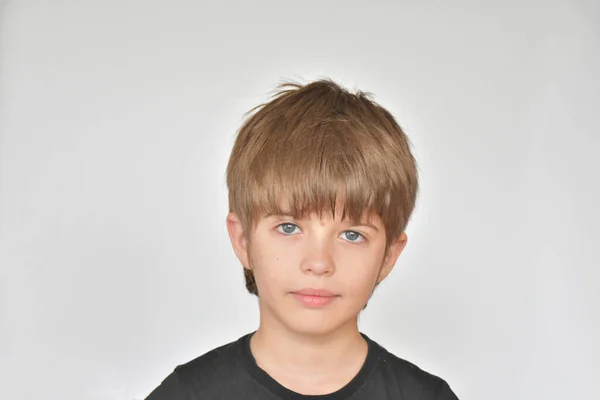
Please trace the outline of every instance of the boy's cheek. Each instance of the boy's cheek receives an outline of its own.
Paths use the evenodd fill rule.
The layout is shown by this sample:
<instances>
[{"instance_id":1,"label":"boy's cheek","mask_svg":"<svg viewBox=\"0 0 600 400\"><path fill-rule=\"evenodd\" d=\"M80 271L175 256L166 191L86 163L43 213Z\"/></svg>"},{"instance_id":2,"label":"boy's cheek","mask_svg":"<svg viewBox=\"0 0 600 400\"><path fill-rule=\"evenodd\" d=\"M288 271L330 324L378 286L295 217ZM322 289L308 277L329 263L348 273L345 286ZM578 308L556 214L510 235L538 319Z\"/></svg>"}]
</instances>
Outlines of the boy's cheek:
<instances>
[{"instance_id":1,"label":"boy's cheek","mask_svg":"<svg viewBox=\"0 0 600 400\"><path fill-rule=\"evenodd\" d=\"M294 278L298 276L298 274L294 274L290 267L290 261L281 257L275 257L273 258L262 258L263 263L257 266L256 271L256 278L259 289L259 291L262 286L264 290L272 292L283 292L287 290L294 290L292 286Z\"/></svg>"},{"instance_id":2,"label":"boy's cheek","mask_svg":"<svg viewBox=\"0 0 600 400\"><path fill-rule=\"evenodd\" d=\"M345 284L345 292L361 298L365 297L369 297L374 286L379 272L379 265L374 264L371 259L366 260L353 260L353 264L345 269L338 268L338 278Z\"/></svg>"}]
</instances>

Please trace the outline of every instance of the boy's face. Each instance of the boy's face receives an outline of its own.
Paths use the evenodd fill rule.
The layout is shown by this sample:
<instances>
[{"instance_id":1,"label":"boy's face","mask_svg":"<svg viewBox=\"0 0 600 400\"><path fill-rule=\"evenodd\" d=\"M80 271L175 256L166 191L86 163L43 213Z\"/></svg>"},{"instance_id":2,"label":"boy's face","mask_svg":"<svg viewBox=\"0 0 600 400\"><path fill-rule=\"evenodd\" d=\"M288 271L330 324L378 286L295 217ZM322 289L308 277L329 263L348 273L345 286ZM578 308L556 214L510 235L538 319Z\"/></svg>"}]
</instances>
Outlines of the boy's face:
<instances>
[{"instance_id":1,"label":"boy's face","mask_svg":"<svg viewBox=\"0 0 600 400\"><path fill-rule=\"evenodd\" d=\"M385 255L386 235L381 219L376 217L357 225L339 218L332 218L331 213L323 213L321 220L316 214L300 221L289 216L277 215L264 216L258 220L251 236L251 241L247 242L238 217L232 213L227 218L229 234L235 251L243 266L253 270L258 290L261 317L261 324L278 325L299 333L310 334L323 334L339 328L356 326L357 317L368 301L376 284L382 281L391 271L407 240L405 233L391 244ZM332 293L333 297L322 304L311 303L324 299L302 296L296 293L304 289L324 289Z\"/></svg>"}]
</instances>

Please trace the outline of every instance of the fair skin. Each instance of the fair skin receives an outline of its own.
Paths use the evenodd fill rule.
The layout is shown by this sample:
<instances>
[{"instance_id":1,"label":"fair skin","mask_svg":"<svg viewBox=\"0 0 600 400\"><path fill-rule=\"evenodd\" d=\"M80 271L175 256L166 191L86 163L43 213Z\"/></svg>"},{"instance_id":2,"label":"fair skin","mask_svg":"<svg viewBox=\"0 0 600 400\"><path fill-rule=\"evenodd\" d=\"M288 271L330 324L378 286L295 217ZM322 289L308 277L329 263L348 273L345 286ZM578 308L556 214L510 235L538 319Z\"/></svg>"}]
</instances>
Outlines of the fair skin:
<instances>
[{"instance_id":1,"label":"fair skin","mask_svg":"<svg viewBox=\"0 0 600 400\"><path fill-rule=\"evenodd\" d=\"M367 344L358 329L358 316L372 294L376 284L384 280L392 270L407 241L407 235L403 233L393 241L385 255L386 235L382 221L377 217L355 224L324 213L321 219L314 215L301 220L283 215L272 215L259 218L248 241L236 213L230 213L227 218L227 227L234 251L244 267L253 270L259 294L260 324L250 343L252 352L259 367L288 389L307 395L332 393L346 385L361 369L367 354ZM334 301L323 307L316 308L308 307L297 300L291 293L306 288L327 289L336 295Z\"/></svg>"}]
</instances>

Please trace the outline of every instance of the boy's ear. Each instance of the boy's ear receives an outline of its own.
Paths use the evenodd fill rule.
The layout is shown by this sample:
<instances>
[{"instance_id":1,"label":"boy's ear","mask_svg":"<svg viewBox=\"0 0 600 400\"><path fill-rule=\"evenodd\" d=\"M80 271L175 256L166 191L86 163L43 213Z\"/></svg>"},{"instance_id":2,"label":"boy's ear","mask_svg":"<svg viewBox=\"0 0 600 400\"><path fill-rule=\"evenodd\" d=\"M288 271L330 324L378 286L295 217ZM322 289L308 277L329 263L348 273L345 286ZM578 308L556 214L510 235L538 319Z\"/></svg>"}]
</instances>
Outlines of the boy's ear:
<instances>
[{"instance_id":1,"label":"boy's ear","mask_svg":"<svg viewBox=\"0 0 600 400\"><path fill-rule=\"evenodd\" d=\"M233 249L244 268L249 269L247 241L244 233L242 225L240 220L236 214L232 212L233 213L229 213L226 219L227 224L227 228Z\"/></svg>"},{"instance_id":2,"label":"boy's ear","mask_svg":"<svg viewBox=\"0 0 600 400\"><path fill-rule=\"evenodd\" d=\"M406 233L402 232L399 237L390 243L387 253L384 259L383 264L379 276L377 280L377 285L387 277L394 267L399 257L406 245L408 239Z\"/></svg>"}]
</instances>

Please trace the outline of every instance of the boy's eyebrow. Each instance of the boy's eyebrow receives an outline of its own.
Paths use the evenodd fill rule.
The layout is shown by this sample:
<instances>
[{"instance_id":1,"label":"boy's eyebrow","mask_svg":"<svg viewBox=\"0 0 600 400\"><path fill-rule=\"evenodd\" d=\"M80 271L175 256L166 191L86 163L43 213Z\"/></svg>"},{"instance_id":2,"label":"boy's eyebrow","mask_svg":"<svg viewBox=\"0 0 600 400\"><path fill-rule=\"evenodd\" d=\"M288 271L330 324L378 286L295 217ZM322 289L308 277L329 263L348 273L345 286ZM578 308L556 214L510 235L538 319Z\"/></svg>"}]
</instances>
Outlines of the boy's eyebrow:
<instances>
[{"instance_id":1,"label":"boy's eyebrow","mask_svg":"<svg viewBox=\"0 0 600 400\"><path fill-rule=\"evenodd\" d=\"M346 220L341 222L349 222L353 225L358 226L363 226L368 227L373 229L377 232L379 232L379 229L374 225L366 221L351 221L346 219ZM292 215L292 213L287 212L283 211L285 212L279 213L273 212L265 214L265 218L274 217L286 217L294 219L296 219L296 217Z\"/></svg>"}]
</instances>

